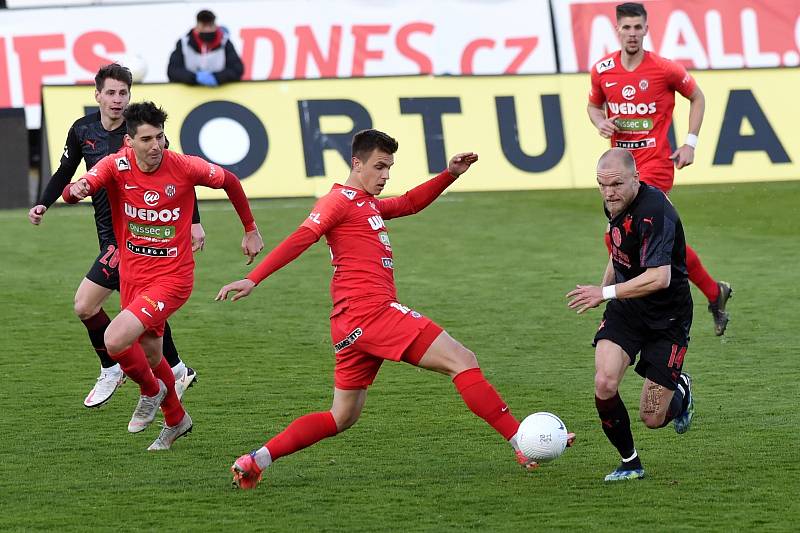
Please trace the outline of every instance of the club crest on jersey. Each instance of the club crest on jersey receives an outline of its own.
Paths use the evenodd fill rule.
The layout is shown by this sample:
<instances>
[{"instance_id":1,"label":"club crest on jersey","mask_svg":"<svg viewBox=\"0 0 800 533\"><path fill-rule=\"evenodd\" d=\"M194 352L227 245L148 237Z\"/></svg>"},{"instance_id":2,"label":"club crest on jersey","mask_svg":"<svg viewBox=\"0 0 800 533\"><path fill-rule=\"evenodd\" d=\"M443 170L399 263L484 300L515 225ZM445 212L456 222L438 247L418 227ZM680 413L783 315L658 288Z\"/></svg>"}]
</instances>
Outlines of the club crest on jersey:
<instances>
[{"instance_id":1,"label":"club crest on jersey","mask_svg":"<svg viewBox=\"0 0 800 533\"><path fill-rule=\"evenodd\" d=\"M615 63L613 57L606 60L598 63L597 62L596 69L599 74L615 67Z\"/></svg>"},{"instance_id":2,"label":"club crest on jersey","mask_svg":"<svg viewBox=\"0 0 800 533\"><path fill-rule=\"evenodd\" d=\"M341 193L345 196L350 200L354 199L357 193L355 190L345 189L341 189Z\"/></svg>"},{"instance_id":3,"label":"club crest on jersey","mask_svg":"<svg viewBox=\"0 0 800 533\"><path fill-rule=\"evenodd\" d=\"M164 190L166 195L169 197L173 197L174 196L176 192L176 188L174 184L170 184L166 185Z\"/></svg>"},{"instance_id":4,"label":"club crest on jersey","mask_svg":"<svg viewBox=\"0 0 800 533\"><path fill-rule=\"evenodd\" d=\"M612 240L615 246L619 247L620 246L622 241L621 234L621 233L618 227L613 227L612 230Z\"/></svg>"},{"instance_id":5,"label":"club crest on jersey","mask_svg":"<svg viewBox=\"0 0 800 533\"><path fill-rule=\"evenodd\" d=\"M118 171L126 171L131 169L131 167L130 163L126 157L121 157L115 159Z\"/></svg>"},{"instance_id":6,"label":"club crest on jersey","mask_svg":"<svg viewBox=\"0 0 800 533\"><path fill-rule=\"evenodd\" d=\"M649 85L649 84L648 80L644 79L639 81L639 88L641 91L645 91L648 89Z\"/></svg>"},{"instance_id":7,"label":"club crest on jersey","mask_svg":"<svg viewBox=\"0 0 800 533\"><path fill-rule=\"evenodd\" d=\"M157 191L149 190L144 193L143 198L144 201L147 205L152 207L157 205L160 199L160 195Z\"/></svg>"},{"instance_id":8,"label":"club crest on jersey","mask_svg":"<svg viewBox=\"0 0 800 533\"><path fill-rule=\"evenodd\" d=\"M627 100L632 100L634 97L636 93L636 88L631 85L627 85L623 87L622 92L622 96Z\"/></svg>"}]
</instances>

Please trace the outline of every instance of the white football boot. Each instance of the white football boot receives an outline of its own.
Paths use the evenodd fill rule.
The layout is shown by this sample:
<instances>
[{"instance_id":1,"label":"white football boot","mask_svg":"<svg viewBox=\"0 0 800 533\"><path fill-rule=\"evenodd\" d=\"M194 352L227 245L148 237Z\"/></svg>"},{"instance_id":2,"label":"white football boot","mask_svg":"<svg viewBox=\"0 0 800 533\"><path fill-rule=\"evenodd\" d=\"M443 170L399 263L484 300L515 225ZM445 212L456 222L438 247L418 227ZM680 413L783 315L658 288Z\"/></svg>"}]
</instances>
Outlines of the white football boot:
<instances>
[{"instance_id":1,"label":"white football boot","mask_svg":"<svg viewBox=\"0 0 800 533\"><path fill-rule=\"evenodd\" d=\"M161 380L157 379L159 386L159 392L153 397L141 395L136 408L128 425L128 431L132 433L137 433L142 431L148 427L154 419L157 412L167 393L167 388Z\"/></svg>"},{"instance_id":2,"label":"white football boot","mask_svg":"<svg viewBox=\"0 0 800 533\"><path fill-rule=\"evenodd\" d=\"M194 385L197 378L195 370L187 366L181 376L176 376L175 385L175 391L179 399L182 400L183 395L187 389Z\"/></svg>"},{"instance_id":3,"label":"white football boot","mask_svg":"<svg viewBox=\"0 0 800 533\"><path fill-rule=\"evenodd\" d=\"M193 424L192 419L188 413L185 414L181 421L175 426L170 426L164 425L158 437L148 448L149 451L154 451L169 450L172 444L179 438L192 431Z\"/></svg>"},{"instance_id":4,"label":"white football boot","mask_svg":"<svg viewBox=\"0 0 800 533\"><path fill-rule=\"evenodd\" d=\"M102 368L94 386L84 400L84 406L88 408L95 408L101 406L110 400L116 390L125 380L125 376L119 364L106 368Z\"/></svg>"}]
</instances>

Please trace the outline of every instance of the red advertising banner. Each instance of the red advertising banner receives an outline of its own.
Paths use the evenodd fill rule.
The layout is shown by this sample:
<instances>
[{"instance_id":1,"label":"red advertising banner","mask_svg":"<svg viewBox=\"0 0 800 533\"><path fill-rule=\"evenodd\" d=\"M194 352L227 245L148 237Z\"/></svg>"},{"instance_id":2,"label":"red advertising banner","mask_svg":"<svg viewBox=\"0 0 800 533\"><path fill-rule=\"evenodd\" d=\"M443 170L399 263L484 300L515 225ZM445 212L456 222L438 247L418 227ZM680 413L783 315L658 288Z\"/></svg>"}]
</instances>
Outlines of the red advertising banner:
<instances>
[{"instance_id":1,"label":"red advertising banner","mask_svg":"<svg viewBox=\"0 0 800 533\"><path fill-rule=\"evenodd\" d=\"M795 0L699 0L690 2L673 0L652 0L642 2L648 13L649 34L645 41L645 48L665 57L675 60L692 69L719 69L793 67L800 65L800 2ZM595 62L607 53L619 49L616 28L615 6L620 2L567 0L557 0L553 3L561 72L588 71Z\"/></svg>"}]
</instances>

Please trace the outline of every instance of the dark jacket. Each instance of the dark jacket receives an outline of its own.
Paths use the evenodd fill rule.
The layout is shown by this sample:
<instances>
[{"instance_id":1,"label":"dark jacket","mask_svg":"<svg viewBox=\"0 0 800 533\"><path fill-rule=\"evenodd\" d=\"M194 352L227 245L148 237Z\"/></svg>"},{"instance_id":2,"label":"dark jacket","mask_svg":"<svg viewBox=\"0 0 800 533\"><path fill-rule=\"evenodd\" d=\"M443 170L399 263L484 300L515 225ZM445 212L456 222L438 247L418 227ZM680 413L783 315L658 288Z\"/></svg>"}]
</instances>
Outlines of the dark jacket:
<instances>
[{"instance_id":1,"label":"dark jacket","mask_svg":"<svg viewBox=\"0 0 800 533\"><path fill-rule=\"evenodd\" d=\"M195 31L191 30L177 41L176 47L170 57L168 68L168 77L170 81L196 85L196 72L203 70L212 72L219 84L241 80L244 70L244 65L229 38L227 30L218 28L219 38L213 43L206 45L197 38Z\"/></svg>"}]
</instances>

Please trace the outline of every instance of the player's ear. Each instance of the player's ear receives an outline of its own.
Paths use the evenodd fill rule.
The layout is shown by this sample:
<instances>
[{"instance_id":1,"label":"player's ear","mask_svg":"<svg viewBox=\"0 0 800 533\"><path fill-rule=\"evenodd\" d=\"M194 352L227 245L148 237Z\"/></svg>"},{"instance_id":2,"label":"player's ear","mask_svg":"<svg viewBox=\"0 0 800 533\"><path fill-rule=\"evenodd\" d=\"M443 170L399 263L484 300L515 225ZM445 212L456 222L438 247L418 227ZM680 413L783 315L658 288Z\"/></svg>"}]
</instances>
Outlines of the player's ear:
<instances>
[{"instance_id":1,"label":"player's ear","mask_svg":"<svg viewBox=\"0 0 800 533\"><path fill-rule=\"evenodd\" d=\"M100 103L100 91L96 89L95 92L95 99L97 103Z\"/></svg>"},{"instance_id":2,"label":"player's ear","mask_svg":"<svg viewBox=\"0 0 800 533\"><path fill-rule=\"evenodd\" d=\"M124 142L127 147L132 147L132 144L133 140L130 136L130 135L126 133L124 137Z\"/></svg>"},{"instance_id":3,"label":"player's ear","mask_svg":"<svg viewBox=\"0 0 800 533\"><path fill-rule=\"evenodd\" d=\"M359 172L361 171L361 161L355 156L351 158L351 166L352 170Z\"/></svg>"}]
</instances>

